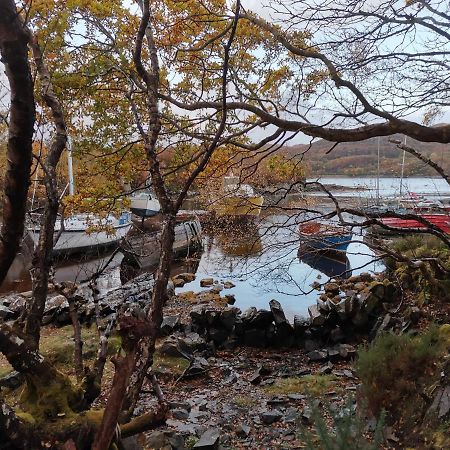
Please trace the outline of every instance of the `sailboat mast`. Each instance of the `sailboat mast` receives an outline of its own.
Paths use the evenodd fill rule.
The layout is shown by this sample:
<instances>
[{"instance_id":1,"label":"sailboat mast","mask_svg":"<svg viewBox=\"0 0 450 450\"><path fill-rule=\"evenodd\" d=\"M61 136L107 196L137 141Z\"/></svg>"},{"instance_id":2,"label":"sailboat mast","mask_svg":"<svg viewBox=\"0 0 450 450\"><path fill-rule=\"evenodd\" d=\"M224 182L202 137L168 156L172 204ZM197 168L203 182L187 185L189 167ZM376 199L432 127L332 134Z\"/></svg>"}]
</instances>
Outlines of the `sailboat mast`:
<instances>
[{"instance_id":1,"label":"sailboat mast","mask_svg":"<svg viewBox=\"0 0 450 450\"><path fill-rule=\"evenodd\" d=\"M69 195L74 195L75 189L74 178L73 173L73 169L72 148L72 141L71 137L68 137L67 142L67 155L69 186Z\"/></svg>"},{"instance_id":2,"label":"sailboat mast","mask_svg":"<svg viewBox=\"0 0 450 450\"><path fill-rule=\"evenodd\" d=\"M377 206L379 205L380 201L380 137L378 137L377 154L377 181L376 188L377 202Z\"/></svg>"},{"instance_id":3,"label":"sailboat mast","mask_svg":"<svg viewBox=\"0 0 450 450\"><path fill-rule=\"evenodd\" d=\"M401 169L400 189L399 195L400 199L402 197L402 193L403 183L404 174L405 158L406 152L404 149L403 155ZM404 144L406 147L406 140L407 138L405 134L404 140Z\"/></svg>"}]
</instances>

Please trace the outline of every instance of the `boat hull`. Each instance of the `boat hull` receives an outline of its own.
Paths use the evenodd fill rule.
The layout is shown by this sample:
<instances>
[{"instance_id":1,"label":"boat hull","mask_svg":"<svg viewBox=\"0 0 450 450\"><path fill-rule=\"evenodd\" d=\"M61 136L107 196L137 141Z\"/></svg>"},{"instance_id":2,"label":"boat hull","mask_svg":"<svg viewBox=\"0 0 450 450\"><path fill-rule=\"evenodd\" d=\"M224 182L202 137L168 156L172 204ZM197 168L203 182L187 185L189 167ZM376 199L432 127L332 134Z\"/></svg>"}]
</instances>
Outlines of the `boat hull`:
<instances>
[{"instance_id":1,"label":"boat hull","mask_svg":"<svg viewBox=\"0 0 450 450\"><path fill-rule=\"evenodd\" d=\"M239 197L229 196L221 199L215 206L216 215L219 217L258 217L260 214L264 200L263 196Z\"/></svg>"},{"instance_id":2,"label":"boat hull","mask_svg":"<svg viewBox=\"0 0 450 450\"><path fill-rule=\"evenodd\" d=\"M63 231L60 236L53 249L53 254L70 254L77 253L101 247L106 247L116 245L120 240L126 236L131 227L131 222L117 227L112 231L94 231L90 233L84 230L75 230ZM38 244L39 238L39 230L29 230L29 233L33 241L35 246ZM58 233L54 233L56 238Z\"/></svg>"},{"instance_id":3,"label":"boat hull","mask_svg":"<svg viewBox=\"0 0 450 450\"><path fill-rule=\"evenodd\" d=\"M131 197L130 200L130 208L132 213L140 217L145 218L151 217L157 215L160 211L160 205L158 200L152 195L148 193L142 193Z\"/></svg>"},{"instance_id":4,"label":"boat hull","mask_svg":"<svg viewBox=\"0 0 450 450\"><path fill-rule=\"evenodd\" d=\"M53 249L53 254L67 254L80 253L92 249L116 245L128 232L132 225L130 212L123 212L120 217L116 217L110 214L105 217L93 216L86 214L81 214L70 216L64 220L64 226L61 232L61 222L58 220L55 224L54 240L57 240ZM32 222L28 224L28 232L36 248L38 244L40 231L39 216L34 218Z\"/></svg>"},{"instance_id":5,"label":"boat hull","mask_svg":"<svg viewBox=\"0 0 450 450\"><path fill-rule=\"evenodd\" d=\"M124 258L123 265L135 266L140 269L146 269L154 267L158 264L161 252L160 243L161 232L145 232L133 230L127 240L128 248L124 249ZM176 223L173 247L173 256L185 256L193 253L202 247L201 230L201 226L198 218Z\"/></svg>"},{"instance_id":6,"label":"boat hull","mask_svg":"<svg viewBox=\"0 0 450 450\"><path fill-rule=\"evenodd\" d=\"M374 226L372 231L382 234L400 234L408 231L421 230L427 230L427 226L419 221L418 220L389 217L379 219L379 222L383 225L388 226L390 229L383 228L382 226ZM445 233L450 233L450 215L444 214L420 214L420 217L428 221Z\"/></svg>"},{"instance_id":7,"label":"boat hull","mask_svg":"<svg viewBox=\"0 0 450 450\"><path fill-rule=\"evenodd\" d=\"M346 234L330 236L312 235L300 233L301 241L311 249L326 252L340 252L345 253L352 238L352 234Z\"/></svg>"}]
</instances>

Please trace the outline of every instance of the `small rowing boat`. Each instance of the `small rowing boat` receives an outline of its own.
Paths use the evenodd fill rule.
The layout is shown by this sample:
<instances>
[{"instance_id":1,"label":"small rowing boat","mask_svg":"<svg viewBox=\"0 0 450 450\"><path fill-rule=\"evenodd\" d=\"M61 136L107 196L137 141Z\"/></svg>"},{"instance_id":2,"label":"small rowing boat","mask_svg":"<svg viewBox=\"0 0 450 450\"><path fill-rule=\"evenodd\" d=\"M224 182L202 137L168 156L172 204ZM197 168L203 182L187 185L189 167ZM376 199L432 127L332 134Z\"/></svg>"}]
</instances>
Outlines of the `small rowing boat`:
<instances>
[{"instance_id":1,"label":"small rowing boat","mask_svg":"<svg viewBox=\"0 0 450 450\"><path fill-rule=\"evenodd\" d=\"M299 232L302 242L312 249L327 252L346 252L348 246L352 238L352 232L350 229L343 227L314 221L301 224L299 226Z\"/></svg>"}]
</instances>

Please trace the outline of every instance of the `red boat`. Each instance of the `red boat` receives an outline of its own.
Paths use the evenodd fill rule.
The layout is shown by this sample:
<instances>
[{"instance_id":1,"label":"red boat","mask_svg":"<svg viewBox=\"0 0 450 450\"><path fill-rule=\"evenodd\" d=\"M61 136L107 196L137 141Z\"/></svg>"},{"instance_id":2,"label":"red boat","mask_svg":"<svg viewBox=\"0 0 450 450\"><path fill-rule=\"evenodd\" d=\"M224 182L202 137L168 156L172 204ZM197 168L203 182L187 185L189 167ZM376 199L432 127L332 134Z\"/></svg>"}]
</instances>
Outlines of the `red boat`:
<instances>
[{"instance_id":1,"label":"red boat","mask_svg":"<svg viewBox=\"0 0 450 450\"><path fill-rule=\"evenodd\" d=\"M419 220L388 217L390 218L380 218L379 221L384 225L394 228L413 229L426 230L428 227L424 224L418 221ZM428 221L442 231L450 234L450 215L446 214L418 214L418 216Z\"/></svg>"}]
</instances>

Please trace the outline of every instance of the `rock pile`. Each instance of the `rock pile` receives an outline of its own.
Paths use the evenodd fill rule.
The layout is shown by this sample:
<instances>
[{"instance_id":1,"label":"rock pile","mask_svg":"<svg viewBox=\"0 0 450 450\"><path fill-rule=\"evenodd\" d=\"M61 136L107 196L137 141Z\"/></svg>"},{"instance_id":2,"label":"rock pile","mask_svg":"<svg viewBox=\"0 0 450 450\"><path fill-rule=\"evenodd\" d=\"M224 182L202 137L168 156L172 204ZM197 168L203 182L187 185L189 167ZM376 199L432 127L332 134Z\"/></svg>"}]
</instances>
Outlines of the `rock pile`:
<instances>
[{"instance_id":1,"label":"rock pile","mask_svg":"<svg viewBox=\"0 0 450 450\"><path fill-rule=\"evenodd\" d=\"M101 317L106 317L117 312L121 308L127 308L132 309L139 308L144 309L149 306L154 283L153 276L148 272L137 277L124 285L98 296L97 303L97 307ZM43 325L52 323L62 326L70 323L69 310L69 305L66 298L62 295L57 295L53 294L47 298L44 312L43 321ZM25 307L29 294L13 294L0 299L0 318L6 321L17 319ZM95 317L96 303L93 298L91 290L85 285L80 285L75 295L78 303L78 312L81 323L90 322ZM172 284L169 288L174 289Z\"/></svg>"},{"instance_id":2,"label":"rock pile","mask_svg":"<svg viewBox=\"0 0 450 450\"><path fill-rule=\"evenodd\" d=\"M292 325L287 319L279 302L275 300L270 301L268 310L252 307L243 313L238 308L232 307L224 309L208 306L198 306L191 311L192 329L220 348L232 348L243 345L254 347L302 347L311 352L329 344L336 345L352 339L356 331L369 331L380 315L395 300L396 290L394 284L387 280L375 281L368 273L345 281L340 284L331 282L326 285L316 304L309 307L309 318L295 316ZM338 355L345 350L333 348L322 359L332 359L334 350Z\"/></svg>"}]
</instances>

